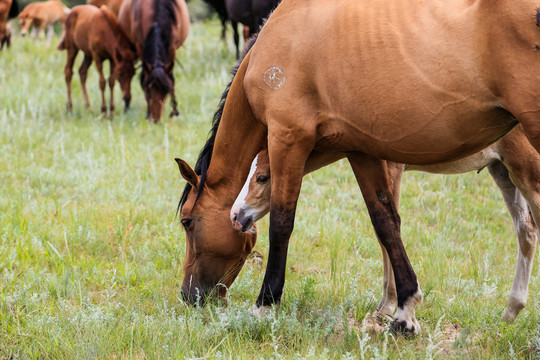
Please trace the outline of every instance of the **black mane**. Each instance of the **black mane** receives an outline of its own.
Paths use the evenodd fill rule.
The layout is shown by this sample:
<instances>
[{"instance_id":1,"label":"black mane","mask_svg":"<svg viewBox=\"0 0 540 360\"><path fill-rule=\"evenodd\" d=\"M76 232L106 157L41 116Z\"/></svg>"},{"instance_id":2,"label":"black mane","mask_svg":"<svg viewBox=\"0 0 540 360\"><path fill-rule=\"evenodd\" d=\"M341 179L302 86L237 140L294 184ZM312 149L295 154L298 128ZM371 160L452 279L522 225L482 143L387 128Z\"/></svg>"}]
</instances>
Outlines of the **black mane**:
<instances>
[{"instance_id":1,"label":"black mane","mask_svg":"<svg viewBox=\"0 0 540 360\"><path fill-rule=\"evenodd\" d=\"M217 132L222 116L226 100L232 83L242 61L251 48L254 44L257 38L257 34L249 39L245 46L245 49L241 59L236 62L231 72L232 77L230 81L222 94L218 108L214 114L212 125L208 138L199 155L194 170L196 174L200 176L199 189L195 202L196 203L200 196L204 188L207 172L211 159ZM186 201L192 187L189 183L187 183L182 194L176 211L179 212Z\"/></svg>"},{"instance_id":2,"label":"black mane","mask_svg":"<svg viewBox=\"0 0 540 360\"><path fill-rule=\"evenodd\" d=\"M142 62L150 66L151 70L157 69L161 69L169 63L169 56L171 44L171 29L177 26L178 22L177 14L178 6L175 0L154 0L154 22L150 28L145 40L143 51ZM163 73L151 71L147 74L148 78L146 80L144 72L150 70L143 66L143 71L141 74L141 83L147 83L152 82L153 86L156 86L160 92L167 93L171 91L172 82ZM170 70L172 74L172 65ZM144 87L148 84L143 84Z\"/></svg>"}]
</instances>

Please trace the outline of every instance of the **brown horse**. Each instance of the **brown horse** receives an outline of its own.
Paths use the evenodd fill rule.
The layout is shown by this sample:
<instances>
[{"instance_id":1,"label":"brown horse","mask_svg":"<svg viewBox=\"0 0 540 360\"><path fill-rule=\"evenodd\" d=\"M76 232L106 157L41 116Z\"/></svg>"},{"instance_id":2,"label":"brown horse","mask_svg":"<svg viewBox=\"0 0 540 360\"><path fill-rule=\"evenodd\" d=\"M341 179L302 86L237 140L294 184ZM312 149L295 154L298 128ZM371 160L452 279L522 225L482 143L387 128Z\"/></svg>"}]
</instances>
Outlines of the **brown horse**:
<instances>
[{"instance_id":1,"label":"brown horse","mask_svg":"<svg viewBox=\"0 0 540 360\"><path fill-rule=\"evenodd\" d=\"M7 0L0 0L0 50L2 50L5 44L9 48L11 41L11 34L10 30L7 25L7 20L17 15L18 9L18 5L17 1Z\"/></svg>"},{"instance_id":2,"label":"brown horse","mask_svg":"<svg viewBox=\"0 0 540 360\"><path fill-rule=\"evenodd\" d=\"M110 8L110 10L116 15L114 16L118 16L119 10L121 6L122 2L122 0L87 0L87 4L92 5L93 5L99 8L104 5Z\"/></svg>"},{"instance_id":3,"label":"brown horse","mask_svg":"<svg viewBox=\"0 0 540 360\"><path fill-rule=\"evenodd\" d=\"M40 37L45 38L45 28L48 27L48 36L50 41L54 31L53 28L54 23L60 22L63 28L67 14L69 13L69 9L57 0L50 0L43 2L36 2L28 4L19 15L19 22L22 36L26 35L32 25L34 26L34 30L31 36L35 37L38 26L40 30Z\"/></svg>"},{"instance_id":4,"label":"brown horse","mask_svg":"<svg viewBox=\"0 0 540 360\"><path fill-rule=\"evenodd\" d=\"M422 293L402 243L398 210L386 160L401 163L426 165L456 160L472 154L493 143L520 123L527 138L536 151L540 151L540 66L536 49L540 36L536 20L536 4L531 0L399 0L393 1L319 0L305 1L285 0L274 11L240 66L227 92L210 137L201 154L194 172L183 160L178 160L181 173L188 182L180 202L182 223L186 231L187 243L182 292L189 302L210 293L219 282L230 287L256 240L256 233L238 232L230 226L230 210L247 177L252 160L264 146L268 146L272 177L270 209L269 254L265 277L255 307L259 311L280 301L284 287L287 251L306 162L312 151L346 153L359 184L377 235L388 254L394 275L398 307L391 327L404 332L417 332L419 328L414 309L422 300ZM219 286L215 293L225 297L225 287Z\"/></svg>"},{"instance_id":5,"label":"brown horse","mask_svg":"<svg viewBox=\"0 0 540 360\"><path fill-rule=\"evenodd\" d=\"M170 93L173 109L170 116L178 115L177 104L174 89L174 81L173 72L176 50L183 44L189 33L189 15L187 6L184 0L124 0L121 7L118 18L121 25L125 32L136 47L138 56L142 59L141 85L148 105L147 116L151 122L159 122L162 116L163 104L166 98Z\"/></svg>"},{"instance_id":6,"label":"brown horse","mask_svg":"<svg viewBox=\"0 0 540 360\"><path fill-rule=\"evenodd\" d=\"M126 109L128 108L131 100L130 88L131 80L135 73L134 64L136 57L135 49L123 32L118 24L114 15L108 7L103 6L99 9L90 5L80 5L73 8L67 18L65 34L58 47L59 50L67 50L67 60L64 71L67 89L67 104L68 110L72 110L71 88L72 70L75 58L80 49L84 54L84 59L79 71L80 78L86 107L90 107L86 87L87 71L92 62L95 61L99 76L99 84L101 92L102 101L101 112L107 112L105 97L106 80L103 74L102 63L106 60L110 60L110 74L108 82L110 89L110 100L109 111L114 112L114 96L113 91L116 78L120 84Z\"/></svg>"},{"instance_id":7,"label":"brown horse","mask_svg":"<svg viewBox=\"0 0 540 360\"><path fill-rule=\"evenodd\" d=\"M510 294L507 308L502 317L506 321L513 322L526 303L533 258L538 238L538 222L540 218L540 156L531 146L523 133L520 125L500 140L487 148L469 157L452 162L428 166L405 166L405 170L414 170L445 174L454 174L481 170L486 167L494 179L502 194L513 221L515 232L518 238L518 258L514 280ZM231 219L234 227L241 231L249 231L255 222L269 212L271 188L270 165L267 148L258 153L252 165L247 179L231 210ZM383 255L384 265L383 297L377 309L380 315L392 317L397 305L396 289L391 265L384 247L380 243ZM312 152L305 165L305 172L307 173L347 156L342 153L326 153ZM394 186L394 200L399 203L401 177L403 165L391 163L389 176Z\"/></svg>"}]
</instances>

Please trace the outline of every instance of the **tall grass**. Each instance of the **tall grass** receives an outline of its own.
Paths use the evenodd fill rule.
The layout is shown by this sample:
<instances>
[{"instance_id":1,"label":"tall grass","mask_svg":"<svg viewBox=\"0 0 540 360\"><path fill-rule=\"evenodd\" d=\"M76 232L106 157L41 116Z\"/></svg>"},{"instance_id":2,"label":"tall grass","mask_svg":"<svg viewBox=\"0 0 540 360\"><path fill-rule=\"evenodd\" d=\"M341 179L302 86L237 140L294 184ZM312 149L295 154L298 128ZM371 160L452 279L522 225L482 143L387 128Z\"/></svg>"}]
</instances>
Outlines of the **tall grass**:
<instances>
[{"instance_id":1,"label":"tall grass","mask_svg":"<svg viewBox=\"0 0 540 360\"><path fill-rule=\"evenodd\" d=\"M191 308L179 299L185 238L174 213L183 185L173 158L180 156L193 165L210 127L210 122L234 60L233 44L219 41L220 25L215 21L194 24L188 42L178 51L179 65L174 72L181 116L151 126L145 119L146 105L137 80L133 81L133 107L127 114L119 110L111 120L100 115L97 76L93 66L87 83L91 97L91 111L84 108L77 75L73 80L73 114L65 112L64 54L44 42L14 37L12 48L0 54L0 359L67 358L90 359L242 358L331 359L460 358L536 358L540 344L538 271L533 269L529 303L513 326L498 320L506 304L516 261L516 240L503 201L487 172L457 176L435 176L408 172L404 178L401 207L403 239L425 295L424 303L416 314L424 329L414 340L375 330L369 323L382 289L382 265L378 245L353 175L346 162L338 162L305 178L289 254L287 281L282 305L264 318L253 318L246 313L260 290L268 242L267 219L260 221L257 249L264 261L249 260L231 289L229 307ZM117 110L121 103L117 86Z\"/></svg>"}]
</instances>

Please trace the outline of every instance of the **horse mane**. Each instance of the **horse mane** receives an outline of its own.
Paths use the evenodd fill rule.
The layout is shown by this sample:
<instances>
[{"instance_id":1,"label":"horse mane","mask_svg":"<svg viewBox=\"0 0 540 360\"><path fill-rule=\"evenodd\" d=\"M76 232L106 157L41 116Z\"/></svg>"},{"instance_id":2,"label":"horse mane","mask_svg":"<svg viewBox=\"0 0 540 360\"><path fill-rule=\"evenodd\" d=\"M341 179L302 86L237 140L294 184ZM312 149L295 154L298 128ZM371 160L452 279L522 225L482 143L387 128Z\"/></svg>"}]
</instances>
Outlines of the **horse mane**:
<instances>
[{"instance_id":1,"label":"horse mane","mask_svg":"<svg viewBox=\"0 0 540 360\"><path fill-rule=\"evenodd\" d=\"M154 0L154 22L151 26L145 40L142 59L143 63L151 65L152 69L157 68L163 68L167 63L170 52L171 40L171 28L177 26L178 22L177 14L178 6L175 0ZM154 74L156 85L164 92L169 92L172 85L173 84L158 74ZM152 73L150 73L149 77L152 77Z\"/></svg>"},{"instance_id":2,"label":"horse mane","mask_svg":"<svg viewBox=\"0 0 540 360\"><path fill-rule=\"evenodd\" d=\"M256 41L258 34L254 34L246 43L244 51L240 59L236 62L231 71L231 79L223 92L219 103L218 108L214 114L212 124L211 130L209 131L208 138L199 155L194 168L195 173L200 176L199 189L194 205L196 204L200 196L203 191L206 180L207 171L209 167L215 142L216 136L230 88L240 65L247 54ZM179 212L186 201L192 187L189 183L186 183L177 208L177 213Z\"/></svg>"}]
</instances>

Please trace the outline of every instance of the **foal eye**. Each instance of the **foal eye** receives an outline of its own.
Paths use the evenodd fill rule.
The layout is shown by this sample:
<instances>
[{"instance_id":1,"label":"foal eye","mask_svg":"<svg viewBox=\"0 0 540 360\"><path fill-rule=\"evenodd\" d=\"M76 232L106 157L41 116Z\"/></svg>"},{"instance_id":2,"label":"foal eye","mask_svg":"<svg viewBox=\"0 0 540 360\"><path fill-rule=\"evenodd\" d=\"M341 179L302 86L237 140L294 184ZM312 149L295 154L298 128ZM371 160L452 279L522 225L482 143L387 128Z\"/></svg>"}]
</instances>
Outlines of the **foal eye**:
<instances>
[{"instance_id":1,"label":"foal eye","mask_svg":"<svg viewBox=\"0 0 540 360\"><path fill-rule=\"evenodd\" d=\"M266 175L260 174L262 175L258 175L256 179L256 182L260 184L263 184L269 181L270 177Z\"/></svg>"},{"instance_id":2,"label":"foal eye","mask_svg":"<svg viewBox=\"0 0 540 360\"><path fill-rule=\"evenodd\" d=\"M181 218L181 223L183 227L188 231L192 224L192 219L186 218L182 219Z\"/></svg>"}]
</instances>

